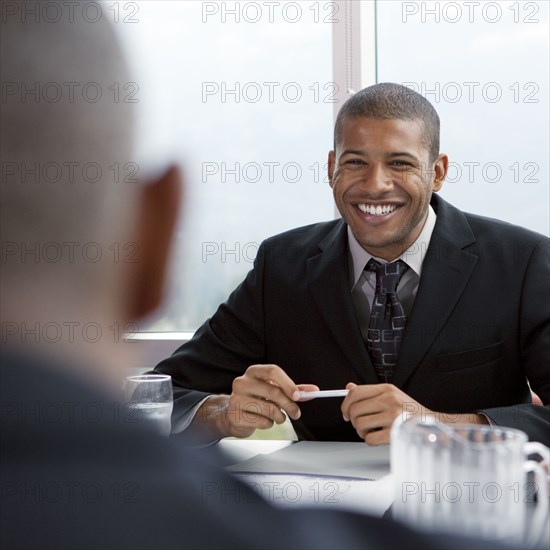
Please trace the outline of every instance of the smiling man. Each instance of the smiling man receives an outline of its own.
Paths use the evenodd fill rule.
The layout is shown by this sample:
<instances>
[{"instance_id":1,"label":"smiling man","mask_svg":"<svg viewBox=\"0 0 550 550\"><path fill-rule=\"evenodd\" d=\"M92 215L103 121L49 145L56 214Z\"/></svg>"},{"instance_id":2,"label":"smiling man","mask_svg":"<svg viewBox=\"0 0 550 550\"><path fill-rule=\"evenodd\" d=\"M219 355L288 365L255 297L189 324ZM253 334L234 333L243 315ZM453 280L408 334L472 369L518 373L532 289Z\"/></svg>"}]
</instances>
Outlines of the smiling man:
<instances>
[{"instance_id":1,"label":"smiling man","mask_svg":"<svg viewBox=\"0 0 550 550\"><path fill-rule=\"evenodd\" d=\"M401 414L433 415L437 421L499 424L524 430L531 438L550 444L550 265L549 238L500 221L461 212L433 193L441 189L448 168L448 156L439 152L439 118L433 106L419 94L396 84L377 84L355 94L341 108L335 125L334 150L329 153L329 179L342 219L299 228L268 239L260 246L253 270L195 336L155 369L173 376L175 395L173 430L204 441L227 436L247 437L257 428L267 428L289 416L300 439L363 440L369 444L388 444L392 421ZM300 391L345 388L350 391L345 398L303 400ZM531 389L540 396L545 406L531 404Z\"/></svg>"},{"instance_id":2,"label":"smiling man","mask_svg":"<svg viewBox=\"0 0 550 550\"><path fill-rule=\"evenodd\" d=\"M376 119L363 116L339 121L341 135L339 143L329 155L329 179L337 206L359 245L374 256L390 261L394 260L418 238L426 221L432 192L440 190L447 171L448 159L446 155L433 154L434 146L426 147L424 135L427 131L424 123L419 120Z\"/></svg>"}]
</instances>

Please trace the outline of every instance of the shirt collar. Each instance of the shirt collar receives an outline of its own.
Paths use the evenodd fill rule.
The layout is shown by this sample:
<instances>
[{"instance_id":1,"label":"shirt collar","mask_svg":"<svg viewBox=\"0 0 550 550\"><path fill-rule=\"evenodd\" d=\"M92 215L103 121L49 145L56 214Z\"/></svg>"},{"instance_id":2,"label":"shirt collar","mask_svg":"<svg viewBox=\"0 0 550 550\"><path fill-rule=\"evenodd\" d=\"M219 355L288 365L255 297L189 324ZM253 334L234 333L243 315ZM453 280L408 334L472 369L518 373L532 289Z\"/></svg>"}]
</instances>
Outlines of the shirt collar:
<instances>
[{"instance_id":1,"label":"shirt collar","mask_svg":"<svg viewBox=\"0 0 550 550\"><path fill-rule=\"evenodd\" d=\"M429 205L427 217L421 232L415 242L402 253L397 259L402 259L420 278L423 261L435 226L437 217L431 205ZM349 249L351 262L350 274L354 276L350 282L352 289L359 279L368 261L372 258L382 263L386 262L385 260L375 257L370 254L358 243L349 226L347 228Z\"/></svg>"}]
</instances>

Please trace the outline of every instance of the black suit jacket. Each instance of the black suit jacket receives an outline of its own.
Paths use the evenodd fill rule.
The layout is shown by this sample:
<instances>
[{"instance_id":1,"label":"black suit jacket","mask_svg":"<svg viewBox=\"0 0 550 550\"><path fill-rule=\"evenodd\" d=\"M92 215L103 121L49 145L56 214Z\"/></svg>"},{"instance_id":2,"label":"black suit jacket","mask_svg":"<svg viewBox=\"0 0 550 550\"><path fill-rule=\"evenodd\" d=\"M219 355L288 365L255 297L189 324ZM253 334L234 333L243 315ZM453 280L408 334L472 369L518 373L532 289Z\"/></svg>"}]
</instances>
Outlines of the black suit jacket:
<instances>
[{"instance_id":1,"label":"black suit jacket","mask_svg":"<svg viewBox=\"0 0 550 550\"><path fill-rule=\"evenodd\" d=\"M483 412L495 423L524 430L530 438L550 444L550 266L549 238L510 224L462 212L435 195L431 199L438 218L422 268L422 276L392 382L425 407L447 413ZM197 332L193 338L155 368L173 377L176 397L175 419L190 410L206 393L230 393L232 380L252 364L273 363L281 366L296 383L314 383L325 389L343 388L346 383L371 384L379 383L356 321L349 285L347 231L342 219L296 229L268 239L260 246L253 270L212 317ZM342 419L339 399L321 399L301 404L302 417L292 423L300 439L358 440L353 427ZM527 380L546 406L532 405Z\"/></svg>"},{"instance_id":2,"label":"black suit jacket","mask_svg":"<svg viewBox=\"0 0 550 550\"><path fill-rule=\"evenodd\" d=\"M466 547L494 548L494 544L452 536L421 534L387 520L325 510L283 510L271 507L255 493L219 470L209 457L186 448L176 441L167 441L144 432L115 401L50 368L23 357L0 355L0 546L3 550L80 549L98 550L239 549L378 549L407 548L459 550Z\"/></svg>"}]
</instances>

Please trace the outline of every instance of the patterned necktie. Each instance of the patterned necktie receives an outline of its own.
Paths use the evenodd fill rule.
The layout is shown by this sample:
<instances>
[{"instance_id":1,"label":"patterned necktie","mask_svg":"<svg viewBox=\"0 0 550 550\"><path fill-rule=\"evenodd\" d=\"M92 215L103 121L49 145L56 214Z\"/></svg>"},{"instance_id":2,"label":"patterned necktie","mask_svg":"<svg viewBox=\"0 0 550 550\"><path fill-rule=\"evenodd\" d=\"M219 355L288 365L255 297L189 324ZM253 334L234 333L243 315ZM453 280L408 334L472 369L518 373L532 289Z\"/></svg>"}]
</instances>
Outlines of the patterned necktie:
<instances>
[{"instance_id":1,"label":"patterned necktie","mask_svg":"<svg viewBox=\"0 0 550 550\"><path fill-rule=\"evenodd\" d=\"M382 264L371 258L364 270L376 272L376 289L371 311L367 336L367 348L378 376L380 380L387 383L391 381L394 368L397 363L401 343L404 334L407 318L402 305L397 297L396 290L402 276L408 268L407 264L401 260L395 262Z\"/></svg>"}]
</instances>

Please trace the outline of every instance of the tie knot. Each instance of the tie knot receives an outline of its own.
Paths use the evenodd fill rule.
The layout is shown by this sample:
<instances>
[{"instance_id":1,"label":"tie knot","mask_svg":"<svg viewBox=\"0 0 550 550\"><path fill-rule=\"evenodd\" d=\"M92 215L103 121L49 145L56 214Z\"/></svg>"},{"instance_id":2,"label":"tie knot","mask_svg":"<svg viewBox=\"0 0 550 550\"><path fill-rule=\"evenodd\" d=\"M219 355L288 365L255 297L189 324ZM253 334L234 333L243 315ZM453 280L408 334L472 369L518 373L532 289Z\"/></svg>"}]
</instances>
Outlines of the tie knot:
<instances>
[{"instance_id":1,"label":"tie knot","mask_svg":"<svg viewBox=\"0 0 550 550\"><path fill-rule=\"evenodd\" d=\"M408 266L404 261L400 260L389 263L381 263L371 258L364 269L370 271L374 271L376 274L376 293L384 293L384 294L396 292L397 287L402 276L408 268Z\"/></svg>"}]
</instances>

